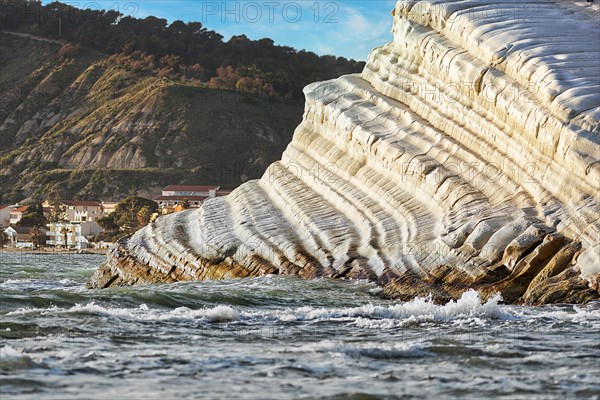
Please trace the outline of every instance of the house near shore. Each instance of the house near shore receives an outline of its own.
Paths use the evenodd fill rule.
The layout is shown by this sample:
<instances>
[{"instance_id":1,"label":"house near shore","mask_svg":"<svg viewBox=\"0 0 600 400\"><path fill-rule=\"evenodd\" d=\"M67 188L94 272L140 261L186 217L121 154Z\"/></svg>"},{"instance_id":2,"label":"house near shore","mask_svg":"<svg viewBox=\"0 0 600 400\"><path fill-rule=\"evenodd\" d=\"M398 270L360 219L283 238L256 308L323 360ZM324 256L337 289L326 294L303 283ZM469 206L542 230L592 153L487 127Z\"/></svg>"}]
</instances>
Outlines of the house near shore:
<instances>
[{"instance_id":1,"label":"house near shore","mask_svg":"<svg viewBox=\"0 0 600 400\"><path fill-rule=\"evenodd\" d=\"M85 235L95 235L101 233L103 230L97 222L97 220L105 216L101 203L96 201L80 200L60 200L59 203L62 207L64 212L63 220L53 223L61 224L61 228L71 229L73 224L77 224L81 225L80 231ZM53 202L47 200L42 203L42 207L50 209L53 207ZM49 229L48 236L52 230L49 223L47 226ZM51 238L48 242L55 242Z\"/></svg>"},{"instance_id":2,"label":"house near shore","mask_svg":"<svg viewBox=\"0 0 600 400\"><path fill-rule=\"evenodd\" d=\"M27 212L29 206L14 206L9 212L9 225L14 225L18 223L21 219Z\"/></svg>"},{"instance_id":3,"label":"house near shore","mask_svg":"<svg viewBox=\"0 0 600 400\"><path fill-rule=\"evenodd\" d=\"M4 229L4 233L8 236L12 247L18 247L31 248L33 247L33 243L30 231L31 228L27 227L9 226L8 228Z\"/></svg>"},{"instance_id":4,"label":"house near shore","mask_svg":"<svg viewBox=\"0 0 600 400\"><path fill-rule=\"evenodd\" d=\"M89 247L89 238L103 232L97 221L113 212L118 202L102 202L83 200L61 200L57 202L61 209L60 221L54 221L46 225L46 245L82 249ZM0 205L0 228L9 236L12 246L27 247L34 246L31 242L30 228L15 226L28 211L29 206L9 205ZM55 210L56 201L45 200L42 204L44 215L48 219Z\"/></svg>"},{"instance_id":5,"label":"house near shore","mask_svg":"<svg viewBox=\"0 0 600 400\"><path fill-rule=\"evenodd\" d=\"M103 231L97 221L106 215L102 203L96 201L82 200L60 200L59 203L63 211L63 219L60 221L55 221L51 222L46 225L47 229L46 233L47 237L46 245L67 248L85 249L89 247L89 237L102 233ZM45 208L53 209L54 202L47 200L41 205ZM107 208L111 208L109 203Z\"/></svg>"},{"instance_id":6,"label":"house near shore","mask_svg":"<svg viewBox=\"0 0 600 400\"><path fill-rule=\"evenodd\" d=\"M3 230L3 231L8 237L10 241L10 245L13 246L15 245L17 237L17 233L16 229L10 226Z\"/></svg>"},{"instance_id":7,"label":"house near shore","mask_svg":"<svg viewBox=\"0 0 600 400\"><path fill-rule=\"evenodd\" d=\"M167 214L183 210L183 204L187 201L189 208L199 208L207 199L224 196L232 192L227 190L221 190L219 186L170 185L162 189L162 194L153 198L159 207L159 214Z\"/></svg>"},{"instance_id":8,"label":"house near shore","mask_svg":"<svg viewBox=\"0 0 600 400\"><path fill-rule=\"evenodd\" d=\"M6 205L0 205L0 228L5 228L9 226L10 224L10 214L13 208L17 207L16 206Z\"/></svg>"},{"instance_id":9,"label":"house near shore","mask_svg":"<svg viewBox=\"0 0 600 400\"><path fill-rule=\"evenodd\" d=\"M63 207L65 215L64 221L81 222L97 222L98 219L104 216L103 208L101 203L96 201L80 200L60 200L59 204ZM42 207L50 209L53 207L53 202L48 200L47 200L42 203Z\"/></svg>"},{"instance_id":10,"label":"house near shore","mask_svg":"<svg viewBox=\"0 0 600 400\"><path fill-rule=\"evenodd\" d=\"M85 237L95 234L92 233L93 223L69 222L53 222L46 225L48 229L46 233L48 237L46 243L47 245L65 248L75 248L79 250L84 249L89 247L89 240Z\"/></svg>"}]
</instances>

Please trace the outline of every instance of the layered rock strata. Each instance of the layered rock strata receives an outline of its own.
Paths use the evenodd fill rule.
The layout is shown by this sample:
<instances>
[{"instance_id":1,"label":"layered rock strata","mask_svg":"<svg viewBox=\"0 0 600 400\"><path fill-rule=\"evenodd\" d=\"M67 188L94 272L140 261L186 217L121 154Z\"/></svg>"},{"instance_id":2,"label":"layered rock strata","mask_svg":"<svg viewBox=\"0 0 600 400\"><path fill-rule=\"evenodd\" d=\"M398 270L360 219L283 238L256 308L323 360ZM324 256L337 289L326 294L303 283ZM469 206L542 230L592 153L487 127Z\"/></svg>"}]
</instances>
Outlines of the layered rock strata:
<instances>
[{"instance_id":1,"label":"layered rock strata","mask_svg":"<svg viewBox=\"0 0 600 400\"><path fill-rule=\"evenodd\" d=\"M441 301L455 298L471 287L485 294L500 292L506 301L526 303L583 302L600 298L600 135L600 35L597 6L584 2L541 1L532 3L505 1L399 1L394 11L394 41L373 51L363 73L307 86L305 116L280 162L273 163L262 179L246 183L226 198L211 199L200 209L164 216L115 246L90 282L90 287L285 274L304 277L365 278L378 282L389 296L403 299L430 294Z\"/></svg>"}]
</instances>

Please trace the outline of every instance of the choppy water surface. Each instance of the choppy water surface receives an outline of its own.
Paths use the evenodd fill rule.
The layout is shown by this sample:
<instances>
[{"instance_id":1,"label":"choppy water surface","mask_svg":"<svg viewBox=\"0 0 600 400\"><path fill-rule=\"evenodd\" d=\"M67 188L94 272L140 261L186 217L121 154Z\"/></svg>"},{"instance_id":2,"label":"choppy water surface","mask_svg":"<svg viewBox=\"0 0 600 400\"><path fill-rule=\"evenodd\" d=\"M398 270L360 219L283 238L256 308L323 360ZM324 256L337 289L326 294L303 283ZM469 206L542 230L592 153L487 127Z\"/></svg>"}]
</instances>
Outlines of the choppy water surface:
<instances>
[{"instance_id":1,"label":"choppy water surface","mask_svg":"<svg viewBox=\"0 0 600 400\"><path fill-rule=\"evenodd\" d=\"M467 293L458 302L440 306L423 299L405 303L380 298L378 288L366 282L317 280L309 282L294 278L272 276L252 279L98 290L85 290L84 284L104 257L80 255L30 255L4 253L0 255L0 398L103 399L140 398L246 398L250 399L323 398L329 399L414 398L558 398L600 398L600 303L583 306L520 307L502 305L499 297L482 304L476 292Z\"/></svg>"}]
</instances>

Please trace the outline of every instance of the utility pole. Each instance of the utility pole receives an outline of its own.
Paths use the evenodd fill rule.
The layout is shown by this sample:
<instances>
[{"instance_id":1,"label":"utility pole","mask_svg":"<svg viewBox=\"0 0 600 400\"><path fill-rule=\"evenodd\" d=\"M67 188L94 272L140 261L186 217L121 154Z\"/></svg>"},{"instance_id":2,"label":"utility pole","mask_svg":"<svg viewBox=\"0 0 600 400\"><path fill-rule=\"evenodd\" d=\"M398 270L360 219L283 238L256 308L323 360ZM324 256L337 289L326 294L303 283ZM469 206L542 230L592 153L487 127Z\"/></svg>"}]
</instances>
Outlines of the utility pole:
<instances>
[{"instance_id":1,"label":"utility pole","mask_svg":"<svg viewBox=\"0 0 600 400\"><path fill-rule=\"evenodd\" d=\"M63 36L62 35L62 19L63 18L59 17L59 37Z\"/></svg>"}]
</instances>

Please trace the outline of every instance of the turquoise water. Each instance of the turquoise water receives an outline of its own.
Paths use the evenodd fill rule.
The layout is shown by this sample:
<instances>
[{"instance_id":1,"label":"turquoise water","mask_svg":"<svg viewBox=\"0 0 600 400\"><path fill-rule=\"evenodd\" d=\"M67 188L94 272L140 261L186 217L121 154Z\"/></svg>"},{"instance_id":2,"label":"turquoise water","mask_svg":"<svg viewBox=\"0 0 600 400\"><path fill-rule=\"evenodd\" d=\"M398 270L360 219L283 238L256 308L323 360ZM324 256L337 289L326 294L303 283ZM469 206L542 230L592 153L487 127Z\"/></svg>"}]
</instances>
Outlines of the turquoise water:
<instances>
[{"instance_id":1,"label":"turquoise water","mask_svg":"<svg viewBox=\"0 0 600 400\"><path fill-rule=\"evenodd\" d=\"M195 398L296 399L456 398L479 399L485 398L528 399L600 398L600 304L524 307L503 305L499 297L482 304L476 291L467 293L457 302L441 306L422 298L406 303L380 298L378 288L364 281L301 280L296 278L271 276L251 279L95 290L86 290L84 284L104 257L85 255L31 255L0 252L0 399L148 399Z\"/></svg>"}]
</instances>

